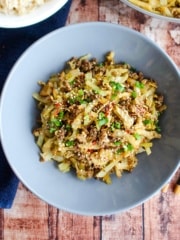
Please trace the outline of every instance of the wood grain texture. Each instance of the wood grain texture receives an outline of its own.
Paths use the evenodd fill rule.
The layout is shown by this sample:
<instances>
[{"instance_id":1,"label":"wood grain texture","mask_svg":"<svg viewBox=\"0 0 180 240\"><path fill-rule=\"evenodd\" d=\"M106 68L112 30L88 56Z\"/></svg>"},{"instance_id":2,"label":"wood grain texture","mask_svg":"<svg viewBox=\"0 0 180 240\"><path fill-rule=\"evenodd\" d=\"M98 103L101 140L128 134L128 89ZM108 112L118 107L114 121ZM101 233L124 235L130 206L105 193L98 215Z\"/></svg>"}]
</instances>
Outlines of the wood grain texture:
<instances>
[{"instance_id":1,"label":"wood grain texture","mask_svg":"<svg viewBox=\"0 0 180 240\"><path fill-rule=\"evenodd\" d=\"M142 240L143 238L143 212L142 205L138 207L124 213L107 217L103 217L102 220L102 239L105 240L121 240L119 239L127 240L131 239L132 240L137 240L135 239Z\"/></svg>"},{"instance_id":2,"label":"wood grain texture","mask_svg":"<svg viewBox=\"0 0 180 240\"><path fill-rule=\"evenodd\" d=\"M4 213L3 209L0 209L0 240L3 240L4 238Z\"/></svg>"},{"instance_id":3,"label":"wood grain texture","mask_svg":"<svg viewBox=\"0 0 180 240\"><path fill-rule=\"evenodd\" d=\"M12 209L8 210L0 210L0 240L180 240L180 202L179 196L174 195L173 189L177 180L180 175L180 169L174 176L166 193L159 192L153 197L145 203L129 211L116 215L100 217L91 217L81 216L63 211L50 206L38 198L28 190L20 182L18 190ZM136 30L145 35L160 46L174 61L180 68L180 25L173 23L164 22L160 20L151 18L131 9L118 0L73 0L68 19L66 25L80 22L95 21L105 21L124 25Z\"/></svg>"},{"instance_id":4,"label":"wood grain texture","mask_svg":"<svg viewBox=\"0 0 180 240\"><path fill-rule=\"evenodd\" d=\"M97 21L98 19L98 0L74 0L71 7L69 17L67 23L67 24L71 24L80 22Z\"/></svg>"},{"instance_id":5,"label":"wood grain texture","mask_svg":"<svg viewBox=\"0 0 180 240\"><path fill-rule=\"evenodd\" d=\"M145 233L144 231L145 240L152 240L156 239L161 240L179 240L180 236L180 222L179 224L180 216L180 200L179 196L176 196L173 191L176 183L180 175L180 169L179 169L171 181L167 192L163 193L161 192L151 199L144 204L144 225Z\"/></svg>"},{"instance_id":6,"label":"wood grain texture","mask_svg":"<svg viewBox=\"0 0 180 240\"><path fill-rule=\"evenodd\" d=\"M48 220L48 205L39 199L29 191L20 183L18 190L16 198L12 209L4 211L4 239L11 240L23 239L34 240L32 239L42 240L49 239Z\"/></svg>"},{"instance_id":7,"label":"wood grain texture","mask_svg":"<svg viewBox=\"0 0 180 240\"><path fill-rule=\"evenodd\" d=\"M80 215L70 214L65 214L64 212L60 211L59 214L59 223L60 223L57 229L58 229L58 236L60 236L60 239L65 240L63 239L67 240L71 239L78 240L100 239L100 217L95 217L97 218L92 217L78 216ZM71 231L68 230L71 229Z\"/></svg>"}]
</instances>

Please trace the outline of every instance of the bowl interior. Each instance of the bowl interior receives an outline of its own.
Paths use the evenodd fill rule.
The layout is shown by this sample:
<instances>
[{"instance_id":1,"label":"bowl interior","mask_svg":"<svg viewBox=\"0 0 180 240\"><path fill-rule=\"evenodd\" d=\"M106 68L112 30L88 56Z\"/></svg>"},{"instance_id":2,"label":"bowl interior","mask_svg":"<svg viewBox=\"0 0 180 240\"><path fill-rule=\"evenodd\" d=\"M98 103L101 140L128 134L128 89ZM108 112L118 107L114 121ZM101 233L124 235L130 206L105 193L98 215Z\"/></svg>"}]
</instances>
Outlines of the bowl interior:
<instances>
[{"instance_id":1,"label":"bowl interior","mask_svg":"<svg viewBox=\"0 0 180 240\"><path fill-rule=\"evenodd\" d=\"M42 21L46 19L52 15L56 12L62 7L63 7L68 0L63 0L59 1L55 0L49 0L51 1L47 1L44 5L42 5L36 8L32 11L27 14L19 16L15 15L7 15L0 12L0 27L7 28L17 28L22 27L29 26Z\"/></svg>"},{"instance_id":2,"label":"bowl interior","mask_svg":"<svg viewBox=\"0 0 180 240\"><path fill-rule=\"evenodd\" d=\"M167 55L152 42L139 33L127 28L115 24L96 22L77 24L62 28L51 33L39 40L34 44L22 55L13 68L9 75L4 87L1 99L0 118L1 138L3 147L7 158L12 168L21 181L34 193L49 204L64 210L85 215L102 215L111 214L129 209L143 202L155 194L169 179L178 167L180 154L180 107L179 103L180 95L180 76L177 68ZM31 95L39 89L37 82L41 80L46 82L51 74L56 73L63 68L65 62L73 56L81 56L89 53L99 60L103 60L104 55L111 50L115 52L115 60L129 63L138 70L140 70L148 77L154 78L159 83L159 90L165 97L165 101L168 107L161 119L162 139L155 141L150 157L143 153L138 156L139 161L138 165L132 173L124 173L120 180L113 176L111 185L107 185L96 180L90 180L82 181L77 179L73 172L64 174L58 171L57 167L53 162L43 163L39 163L39 150L35 143L32 130L35 125L37 112L35 102Z\"/></svg>"}]
</instances>

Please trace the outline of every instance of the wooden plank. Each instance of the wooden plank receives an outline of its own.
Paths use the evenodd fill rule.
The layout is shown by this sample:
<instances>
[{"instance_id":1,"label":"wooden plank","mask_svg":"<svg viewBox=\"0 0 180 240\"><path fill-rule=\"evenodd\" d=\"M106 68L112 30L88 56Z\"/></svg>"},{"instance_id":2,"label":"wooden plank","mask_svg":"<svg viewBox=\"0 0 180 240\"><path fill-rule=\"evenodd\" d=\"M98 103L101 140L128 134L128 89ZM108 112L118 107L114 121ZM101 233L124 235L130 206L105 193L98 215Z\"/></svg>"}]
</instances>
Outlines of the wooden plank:
<instances>
[{"instance_id":1,"label":"wooden plank","mask_svg":"<svg viewBox=\"0 0 180 240\"><path fill-rule=\"evenodd\" d=\"M76 1L72 1L72 3L69 15L67 22L67 24L71 24L81 22L93 21L97 21L98 19L98 0L93 0L95 1L89 0L78 0Z\"/></svg>"},{"instance_id":2,"label":"wooden plank","mask_svg":"<svg viewBox=\"0 0 180 240\"><path fill-rule=\"evenodd\" d=\"M4 210L4 231L3 235L5 240L15 240L19 239L28 240L33 240L35 239L40 240L44 240L49 239L48 224L48 211L47 204L42 201L25 188L22 184L20 184L18 190L14 203L13 207L12 209Z\"/></svg>"},{"instance_id":3,"label":"wooden plank","mask_svg":"<svg viewBox=\"0 0 180 240\"><path fill-rule=\"evenodd\" d=\"M157 19L150 18L146 24L141 27L141 32L152 40L164 50L172 59L177 65L178 66L180 67L180 57L179 59L180 53L180 47L177 46L180 45L180 28L178 24L165 22L161 21Z\"/></svg>"},{"instance_id":4,"label":"wooden plank","mask_svg":"<svg viewBox=\"0 0 180 240\"><path fill-rule=\"evenodd\" d=\"M59 211L58 213L58 217L57 234L60 240L71 240L69 239L78 240L88 240L92 239L96 240L100 239L100 227L101 221L100 217L93 217L89 216L89 217L77 215L76 214L66 213L63 211Z\"/></svg>"},{"instance_id":5,"label":"wooden plank","mask_svg":"<svg viewBox=\"0 0 180 240\"><path fill-rule=\"evenodd\" d=\"M100 0L99 15L99 20L102 21L110 22L120 24L127 27L132 28L138 31L140 31L141 25L146 23L146 22L149 18L149 17L138 12L125 5L125 4L118 0L114 0L110 1L106 0Z\"/></svg>"},{"instance_id":6,"label":"wooden plank","mask_svg":"<svg viewBox=\"0 0 180 240\"><path fill-rule=\"evenodd\" d=\"M179 196L177 196L173 193L173 189L177 180L180 175L180 169L179 169L173 178L167 192L163 193L161 192L144 204L144 216L145 214L144 223L144 227L145 231L144 236L145 236L144 240L152 240L156 239L161 240L179 240L180 232L180 226L179 222L180 218L180 205Z\"/></svg>"},{"instance_id":7,"label":"wooden plank","mask_svg":"<svg viewBox=\"0 0 180 240\"><path fill-rule=\"evenodd\" d=\"M95 239L93 240L99 239L100 233L99 228L100 230L100 218L96 217L89 217L81 216L74 214L68 213L49 206L49 219L51 219L49 222L49 234L50 232L49 238L52 239L58 239L67 240L72 239L77 240L81 239L84 240Z\"/></svg>"},{"instance_id":8,"label":"wooden plank","mask_svg":"<svg viewBox=\"0 0 180 240\"><path fill-rule=\"evenodd\" d=\"M142 240L143 238L143 219L142 206L140 206L133 209L123 213L115 215L104 217L102 219L102 239L105 240L130 240L128 239L135 240Z\"/></svg>"},{"instance_id":9,"label":"wooden plank","mask_svg":"<svg viewBox=\"0 0 180 240\"><path fill-rule=\"evenodd\" d=\"M20 183L16 197L13 208L9 210L5 210L0 212L0 235L0 239L15 240L19 239L28 240L43 240L54 239L71 240L69 239L78 240L87 240L92 239L96 240L100 239L100 233L101 217L91 217L81 216L74 214L68 213L46 204L29 191Z\"/></svg>"},{"instance_id":10,"label":"wooden plank","mask_svg":"<svg viewBox=\"0 0 180 240\"><path fill-rule=\"evenodd\" d=\"M4 213L3 209L0 209L0 240L3 240L4 238Z\"/></svg>"}]
</instances>

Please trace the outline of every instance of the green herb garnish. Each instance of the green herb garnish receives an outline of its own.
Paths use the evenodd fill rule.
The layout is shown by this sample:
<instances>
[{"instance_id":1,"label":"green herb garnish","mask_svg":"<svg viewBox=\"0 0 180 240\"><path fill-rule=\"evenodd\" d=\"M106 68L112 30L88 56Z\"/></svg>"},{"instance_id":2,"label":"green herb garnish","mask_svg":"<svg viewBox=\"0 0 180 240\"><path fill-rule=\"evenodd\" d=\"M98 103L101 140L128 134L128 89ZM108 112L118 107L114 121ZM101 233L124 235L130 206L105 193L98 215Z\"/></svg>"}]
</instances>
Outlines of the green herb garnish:
<instances>
[{"instance_id":1,"label":"green herb garnish","mask_svg":"<svg viewBox=\"0 0 180 240\"><path fill-rule=\"evenodd\" d=\"M64 111L60 111L58 115L58 119L62 120L64 117Z\"/></svg>"},{"instance_id":2,"label":"green herb garnish","mask_svg":"<svg viewBox=\"0 0 180 240\"><path fill-rule=\"evenodd\" d=\"M121 127L121 123L119 122L113 122L111 126L111 131L114 131L116 129L120 129Z\"/></svg>"},{"instance_id":3,"label":"green herb garnish","mask_svg":"<svg viewBox=\"0 0 180 240\"><path fill-rule=\"evenodd\" d=\"M74 146L75 143L74 140L67 140L65 143L66 148L67 147Z\"/></svg>"},{"instance_id":4,"label":"green herb garnish","mask_svg":"<svg viewBox=\"0 0 180 240\"><path fill-rule=\"evenodd\" d=\"M117 82L112 81L111 80L110 85L114 91L116 91L123 92L124 90L124 86L121 84Z\"/></svg>"},{"instance_id":5,"label":"green herb garnish","mask_svg":"<svg viewBox=\"0 0 180 240\"><path fill-rule=\"evenodd\" d=\"M142 82L138 81L135 82L135 87L140 88L140 89L144 88L144 84Z\"/></svg>"},{"instance_id":6,"label":"green herb garnish","mask_svg":"<svg viewBox=\"0 0 180 240\"><path fill-rule=\"evenodd\" d=\"M121 148L117 150L116 153L119 154L125 151L123 150L125 149Z\"/></svg>"},{"instance_id":7,"label":"green herb garnish","mask_svg":"<svg viewBox=\"0 0 180 240\"><path fill-rule=\"evenodd\" d=\"M144 123L142 124L147 125L152 123L152 120L151 119L147 119L142 122Z\"/></svg>"},{"instance_id":8,"label":"green herb garnish","mask_svg":"<svg viewBox=\"0 0 180 240\"><path fill-rule=\"evenodd\" d=\"M100 127L107 124L108 123L108 119L109 118L105 117L99 120L98 121L98 126Z\"/></svg>"},{"instance_id":9,"label":"green herb garnish","mask_svg":"<svg viewBox=\"0 0 180 240\"><path fill-rule=\"evenodd\" d=\"M132 151L134 149L132 145L133 144L128 143L128 144L123 146L125 152L130 151Z\"/></svg>"},{"instance_id":10,"label":"green herb garnish","mask_svg":"<svg viewBox=\"0 0 180 240\"><path fill-rule=\"evenodd\" d=\"M135 98L137 97L137 92L133 91L131 94L132 97Z\"/></svg>"},{"instance_id":11,"label":"green herb garnish","mask_svg":"<svg viewBox=\"0 0 180 240\"><path fill-rule=\"evenodd\" d=\"M121 145L121 141L115 141L114 144L116 146L120 146Z\"/></svg>"},{"instance_id":12,"label":"green herb garnish","mask_svg":"<svg viewBox=\"0 0 180 240\"><path fill-rule=\"evenodd\" d=\"M66 124L65 129L68 131L70 131L72 128L70 124Z\"/></svg>"},{"instance_id":13,"label":"green herb garnish","mask_svg":"<svg viewBox=\"0 0 180 240\"><path fill-rule=\"evenodd\" d=\"M53 118L49 121L48 125L49 127L49 132L52 133L54 133L58 128L62 126L62 124L61 120L60 120L57 118Z\"/></svg>"},{"instance_id":14,"label":"green herb garnish","mask_svg":"<svg viewBox=\"0 0 180 240\"><path fill-rule=\"evenodd\" d=\"M155 130L159 133L161 133L161 129L159 125L158 120L155 124L156 126Z\"/></svg>"},{"instance_id":15,"label":"green herb garnish","mask_svg":"<svg viewBox=\"0 0 180 240\"><path fill-rule=\"evenodd\" d=\"M142 137L137 133L134 133L133 136L134 136L136 140L138 140Z\"/></svg>"},{"instance_id":16,"label":"green herb garnish","mask_svg":"<svg viewBox=\"0 0 180 240\"><path fill-rule=\"evenodd\" d=\"M100 112L98 116L98 126L100 127L107 124L108 123L108 119L103 112Z\"/></svg>"}]
</instances>

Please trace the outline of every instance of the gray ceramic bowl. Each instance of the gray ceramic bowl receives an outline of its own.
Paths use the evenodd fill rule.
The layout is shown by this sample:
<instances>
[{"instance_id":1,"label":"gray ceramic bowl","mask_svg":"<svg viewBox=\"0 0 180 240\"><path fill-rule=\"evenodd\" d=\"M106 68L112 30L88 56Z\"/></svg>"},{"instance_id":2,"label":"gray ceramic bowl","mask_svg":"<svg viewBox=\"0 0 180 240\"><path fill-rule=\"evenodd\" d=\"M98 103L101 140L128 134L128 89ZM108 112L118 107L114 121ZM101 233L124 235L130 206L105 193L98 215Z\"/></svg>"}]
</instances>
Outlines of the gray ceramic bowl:
<instances>
[{"instance_id":1,"label":"gray ceramic bowl","mask_svg":"<svg viewBox=\"0 0 180 240\"><path fill-rule=\"evenodd\" d=\"M148 15L152 17L157 18L161 20L171 22L180 23L180 18L177 18L169 17L157 14L144 9L132 3L128 0L121 0L121 2L125 3L125 4L134 9L144 14Z\"/></svg>"},{"instance_id":2,"label":"gray ceramic bowl","mask_svg":"<svg viewBox=\"0 0 180 240\"><path fill-rule=\"evenodd\" d=\"M177 68L168 55L152 42L137 32L122 26L114 24L97 22L86 23L71 25L52 32L35 43L21 56L9 74L2 93L0 109L0 121L1 137L3 148L9 163L15 173L22 182L35 194L46 202L56 207L67 211L84 215L107 215L121 212L134 207L142 203L151 197L160 190L165 183L170 179L178 167L180 156L180 107L179 103L180 95L180 76ZM132 173L124 173L122 179L112 178L112 184L108 185L96 180L92 180L82 181L76 178L73 173L60 173L57 168L52 162L44 163L39 163L39 150L35 143L32 133L32 129L35 125L36 117L36 104L31 95L39 89L37 83L40 80L47 80L50 75L58 71L63 67L65 62L72 56L80 56L88 53L102 61L104 54L111 50L115 51L116 55L115 60L127 62L137 69L142 71L145 75L151 77L157 81L159 85L159 90L165 97L165 101L168 107L161 121L161 125L163 137L159 140L155 141L152 149L152 153L149 157L145 154L138 155L139 161L138 165Z\"/></svg>"}]
</instances>

